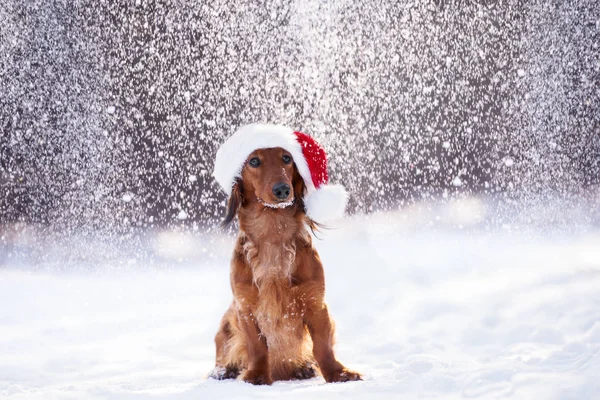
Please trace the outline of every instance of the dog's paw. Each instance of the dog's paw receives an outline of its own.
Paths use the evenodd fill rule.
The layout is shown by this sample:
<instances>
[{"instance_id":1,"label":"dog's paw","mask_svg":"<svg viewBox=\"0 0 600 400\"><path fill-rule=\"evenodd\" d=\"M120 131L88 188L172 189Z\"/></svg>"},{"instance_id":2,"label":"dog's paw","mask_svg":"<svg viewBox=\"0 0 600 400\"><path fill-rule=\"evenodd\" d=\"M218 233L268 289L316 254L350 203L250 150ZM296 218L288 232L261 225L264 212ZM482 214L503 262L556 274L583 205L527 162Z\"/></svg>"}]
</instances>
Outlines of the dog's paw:
<instances>
[{"instance_id":1,"label":"dog's paw","mask_svg":"<svg viewBox=\"0 0 600 400\"><path fill-rule=\"evenodd\" d=\"M242 379L246 382L255 385L271 385L273 382L273 380L268 372L253 370L246 370L243 375Z\"/></svg>"},{"instance_id":2,"label":"dog's paw","mask_svg":"<svg viewBox=\"0 0 600 400\"><path fill-rule=\"evenodd\" d=\"M358 381L362 380L362 375L357 372L352 371L345 368L337 370L323 376L328 383L339 382Z\"/></svg>"},{"instance_id":3,"label":"dog's paw","mask_svg":"<svg viewBox=\"0 0 600 400\"><path fill-rule=\"evenodd\" d=\"M208 378L216 379L217 380L236 379L240 372L237 367L233 367L227 366L229 367L215 367L211 373L209 374Z\"/></svg>"},{"instance_id":4,"label":"dog's paw","mask_svg":"<svg viewBox=\"0 0 600 400\"><path fill-rule=\"evenodd\" d=\"M292 378L298 380L309 379L313 378L317 376L317 372L313 364L309 363L308 363L303 366L300 366L292 372Z\"/></svg>"}]
</instances>

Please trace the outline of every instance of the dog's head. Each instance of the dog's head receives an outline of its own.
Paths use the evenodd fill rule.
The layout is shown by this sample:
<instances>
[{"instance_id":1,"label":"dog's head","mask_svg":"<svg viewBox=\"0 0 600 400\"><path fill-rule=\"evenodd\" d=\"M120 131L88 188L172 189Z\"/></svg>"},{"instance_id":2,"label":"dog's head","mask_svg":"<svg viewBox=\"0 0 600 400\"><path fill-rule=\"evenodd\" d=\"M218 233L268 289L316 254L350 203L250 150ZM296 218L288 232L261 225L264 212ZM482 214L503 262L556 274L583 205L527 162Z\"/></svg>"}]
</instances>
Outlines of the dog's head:
<instances>
[{"instance_id":1,"label":"dog's head","mask_svg":"<svg viewBox=\"0 0 600 400\"><path fill-rule=\"evenodd\" d=\"M248 207L252 205L259 205L265 208L282 209L294 207L297 212L305 213L303 198L306 191L304 181L298 171L291 154L280 147L255 150L248 156L241 172L241 178L237 178L228 201L227 212L223 225L225 226L231 223L235 217L240 207Z\"/></svg>"}]
</instances>

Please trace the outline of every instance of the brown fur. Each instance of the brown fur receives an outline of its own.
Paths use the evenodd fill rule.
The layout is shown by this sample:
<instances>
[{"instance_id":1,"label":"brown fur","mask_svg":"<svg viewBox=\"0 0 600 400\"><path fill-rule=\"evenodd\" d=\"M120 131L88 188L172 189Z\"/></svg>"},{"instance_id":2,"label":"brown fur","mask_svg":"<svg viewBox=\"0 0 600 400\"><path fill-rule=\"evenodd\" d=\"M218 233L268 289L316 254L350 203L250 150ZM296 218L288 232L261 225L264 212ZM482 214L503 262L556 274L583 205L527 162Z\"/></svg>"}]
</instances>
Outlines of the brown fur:
<instances>
[{"instance_id":1,"label":"brown fur","mask_svg":"<svg viewBox=\"0 0 600 400\"><path fill-rule=\"evenodd\" d=\"M323 267L306 226L314 230L317 225L306 216L302 198L305 191L304 183L293 163L285 164L281 157L288 152L280 148L255 150L248 158L258 157L262 164L257 168L246 165L242 171L242 177L235 185L228 203L228 211L225 223L231 222L237 213L240 229L231 264L231 283L234 301L223 317L216 338L216 366L212 376L219 379L235 378L239 373L246 382L257 384L269 384L277 380L304 379L314 377L318 369L328 383L362 379L360 374L346 369L335 357L333 349L334 339L334 327L324 300L325 286ZM279 200L272 193L273 185L280 182L287 183L292 189L288 199L294 199L293 205L285 208L268 208L264 203L276 204Z\"/></svg>"}]
</instances>

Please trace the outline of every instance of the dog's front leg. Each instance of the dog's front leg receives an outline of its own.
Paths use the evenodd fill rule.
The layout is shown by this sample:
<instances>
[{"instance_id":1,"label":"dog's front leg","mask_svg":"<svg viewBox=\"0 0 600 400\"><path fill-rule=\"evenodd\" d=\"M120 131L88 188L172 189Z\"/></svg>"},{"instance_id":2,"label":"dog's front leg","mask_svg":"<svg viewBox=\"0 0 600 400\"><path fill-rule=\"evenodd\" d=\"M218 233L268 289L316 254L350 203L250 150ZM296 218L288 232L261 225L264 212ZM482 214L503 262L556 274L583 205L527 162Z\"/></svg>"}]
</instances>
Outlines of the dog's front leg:
<instances>
[{"instance_id":1,"label":"dog's front leg","mask_svg":"<svg viewBox=\"0 0 600 400\"><path fill-rule=\"evenodd\" d=\"M247 356L247 368L242 374L242 379L247 382L257 385L269 385L273 383L270 371L268 353L268 349L266 338L262 335L254 314L258 300L258 292L257 288L253 283L251 268L246 263L246 258L243 251L239 250L242 245L238 241L238 250L235 254L232 263L231 282L237 316L238 324L244 338Z\"/></svg>"},{"instance_id":2,"label":"dog's front leg","mask_svg":"<svg viewBox=\"0 0 600 400\"><path fill-rule=\"evenodd\" d=\"M336 359L333 349L334 339L334 328L326 304L322 303L319 307L313 308L310 313L306 316L306 320L313 343L313 354L318 364L324 378L328 382L340 382L361 380L361 374L347 369Z\"/></svg>"},{"instance_id":3,"label":"dog's front leg","mask_svg":"<svg viewBox=\"0 0 600 400\"><path fill-rule=\"evenodd\" d=\"M239 325L245 336L248 359L248 365L247 370L242 374L242 379L247 382L256 385L269 385L273 383L269 370L268 349L266 339L261 334L253 314L246 309L238 312Z\"/></svg>"},{"instance_id":4,"label":"dog's front leg","mask_svg":"<svg viewBox=\"0 0 600 400\"><path fill-rule=\"evenodd\" d=\"M266 338L262 335L253 311L256 307L258 296L257 288L252 283L251 275L242 273L240 274L232 274L232 289L233 289L239 327L243 334L245 340L248 363L246 371L243 372L242 379L247 382L257 385L269 385L273 383L269 366L268 349ZM247 273L248 269L240 268L241 272L242 271ZM238 264L243 267L242 261Z\"/></svg>"}]
</instances>

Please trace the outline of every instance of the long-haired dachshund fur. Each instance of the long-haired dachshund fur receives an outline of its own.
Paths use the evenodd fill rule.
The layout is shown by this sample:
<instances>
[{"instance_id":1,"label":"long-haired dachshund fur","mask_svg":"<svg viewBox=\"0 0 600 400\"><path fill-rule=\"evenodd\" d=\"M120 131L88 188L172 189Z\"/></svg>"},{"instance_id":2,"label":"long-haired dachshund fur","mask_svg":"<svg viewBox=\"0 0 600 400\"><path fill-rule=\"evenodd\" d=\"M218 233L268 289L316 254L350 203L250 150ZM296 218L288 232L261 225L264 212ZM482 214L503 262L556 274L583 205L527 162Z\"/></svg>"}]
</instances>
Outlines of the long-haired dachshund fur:
<instances>
[{"instance_id":1,"label":"long-haired dachshund fur","mask_svg":"<svg viewBox=\"0 0 600 400\"><path fill-rule=\"evenodd\" d=\"M324 270L318 254L313 246L309 231L319 227L306 214L303 201L305 186L290 154L282 148L257 149L248 157L229 199L224 224L229 224L238 216L240 230L231 262L230 281L234 299L223 317L216 338L216 366L211 376L217 379L232 379L240 376L244 381L259 385L281 380L308 379L321 374L327 382L339 382L361 380L361 375L346 368L334 355L334 325L324 299L325 289Z\"/></svg>"}]
</instances>

